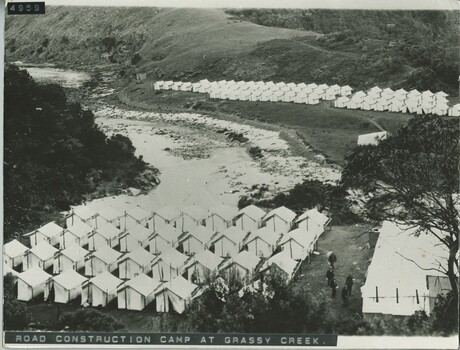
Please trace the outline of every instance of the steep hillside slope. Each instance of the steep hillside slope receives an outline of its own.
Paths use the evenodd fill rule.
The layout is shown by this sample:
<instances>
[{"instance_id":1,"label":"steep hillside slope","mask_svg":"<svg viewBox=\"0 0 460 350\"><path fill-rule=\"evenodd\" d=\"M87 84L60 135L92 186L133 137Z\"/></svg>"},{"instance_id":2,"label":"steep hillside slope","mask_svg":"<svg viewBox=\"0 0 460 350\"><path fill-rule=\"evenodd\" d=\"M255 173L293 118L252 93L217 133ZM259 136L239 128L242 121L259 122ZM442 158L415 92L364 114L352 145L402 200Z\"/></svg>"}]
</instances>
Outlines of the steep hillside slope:
<instances>
[{"instance_id":1,"label":"steep hillside slope","mask_svg":"<svg viewBox=\"0 0 460 350\"><path fill-rule=\"evenodd\" d=\"M47 15L8 17L6 23L6 56L8 60L20 60L32 62L51 62L87 68L97 65L110 64L124 76L131 79L136 71L147 72L150 79L225 79L266 80L348 84L361 90L376 84L396 88L443 89L455 94L458 65L458 47L455 43L455 17L447 16L448 23L439 28L435 23L442 23L444 17L429 17L416 12L407 12L391 17L387 12L373 11L353 13L320 11L305 14L296 10L286 13L271 9L269 13L228 11L217 9L102 8L68 7L49 7ZM347 23L351 20L363 24L352 26ZM433 28L442 29L437 33ZM411 39L407 44L404 38Z\"/></svg>"}]
</instances>

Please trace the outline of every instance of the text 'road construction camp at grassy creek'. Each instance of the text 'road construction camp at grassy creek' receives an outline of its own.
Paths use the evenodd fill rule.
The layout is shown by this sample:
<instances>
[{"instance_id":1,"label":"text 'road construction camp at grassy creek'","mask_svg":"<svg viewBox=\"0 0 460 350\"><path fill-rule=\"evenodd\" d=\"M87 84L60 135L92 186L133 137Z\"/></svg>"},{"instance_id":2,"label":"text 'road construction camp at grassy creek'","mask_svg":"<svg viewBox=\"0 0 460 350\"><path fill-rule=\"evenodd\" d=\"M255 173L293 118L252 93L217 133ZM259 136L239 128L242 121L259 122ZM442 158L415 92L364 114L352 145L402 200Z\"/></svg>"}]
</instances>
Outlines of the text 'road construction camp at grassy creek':
<instances>
[{"instance_id":1,"label":"text 'road construction camp at grassy creek'","mask_svg":"<svg viewBox=\"0 0 460 350\"><path fill-rule=\"evenodd\" d=\"M459 175L460 133L458 11L418 11L277 9L204 9L133 7L46 6L46 14L7 17L5 25L4 116L4 244L3 248L4 328L20 343L47 343L54 332L53 344L194 344L193 334L203 333L204 344L213 344L212 337L221 335L221 345L323 345L321 335L408 335L445 337L458 335Z\"/></svg>"}]
</instances>

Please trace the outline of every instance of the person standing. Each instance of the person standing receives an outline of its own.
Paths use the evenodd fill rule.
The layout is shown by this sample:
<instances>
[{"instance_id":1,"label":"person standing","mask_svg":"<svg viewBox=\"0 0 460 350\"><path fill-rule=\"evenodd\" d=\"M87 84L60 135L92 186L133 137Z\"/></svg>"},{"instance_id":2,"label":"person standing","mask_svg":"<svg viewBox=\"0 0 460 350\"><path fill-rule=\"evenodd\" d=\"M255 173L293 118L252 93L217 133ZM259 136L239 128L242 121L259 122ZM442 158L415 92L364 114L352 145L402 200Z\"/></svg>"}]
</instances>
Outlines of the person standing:
<instances>
[{"instance_id":1,"label":"person standing","mask_svg":"<svg viewBox=\"0 0 460 350\"><path fill-rule=\"evenodd\" d=\"M330 286L331 286L331 282L333 278L334 280L334 272L332 268L329 268L327 272L326 273L327 281L327 285Z\"/></svg>"},{"instance_id":2,"label":"person standing","mask_svg":"<svg viewBox=\"0 0 460 350\"><path fill-rule=\"evenodd\" d=\"M349 276L346 279L346 285L348 296L351 296L352 289L353 283L353 277L351 275L347 275Z\"/></svg>"},{"instance_id":3,"label":"person standing","mask_svg":"<svg viewBox=\"0 0 460 350\"><path fill-rule=\"evenodd\" d=\"M348 306L348 289L346 285L344 285L341 291L341 296L344 308Z\"/></svg>"},{"instance_id":4,"label":"person standing","mask_svg":"<svg viewBox=\"0 0 460 350\"><path fill-rule=\"evenodd\" d=\"M335 298L337 293L337 284L335 280L336 279L332 279L330 287L331 287L332 292L331 296L333 297L331 298Z\"/></svg>"},{"instance_id":5,"label":"person standing","mask_svg":"<svg viewBox=\"0 0 460 350\"><path fill-rule=\"evenodd\" d=\"M334 268L334 264L337 262L337 258L336 256L332 251L328 258L328 261L331 267Z\"/></svg>"}]
</instances>

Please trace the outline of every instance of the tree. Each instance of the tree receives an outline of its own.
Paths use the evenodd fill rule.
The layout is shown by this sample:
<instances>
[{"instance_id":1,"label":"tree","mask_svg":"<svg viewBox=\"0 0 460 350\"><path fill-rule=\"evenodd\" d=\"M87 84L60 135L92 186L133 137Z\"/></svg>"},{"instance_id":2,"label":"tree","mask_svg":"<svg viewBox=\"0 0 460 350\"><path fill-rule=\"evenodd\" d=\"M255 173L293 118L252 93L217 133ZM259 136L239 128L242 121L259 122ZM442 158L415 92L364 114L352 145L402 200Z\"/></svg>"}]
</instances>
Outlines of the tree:
<instances>
[{"instance_id":1,"label":"tree","mask_svg":"<svg viewBox=\"0 0 460 350\"><path fill-rule=\"evenodd\" d=\"M388 220L419 228L416 234L427 233L432 234L448 249L447 268L442 271L449 279L454 296L458 294L458 262L456 257L458 253L459 213L459 176L460 130L458 118L426 116L411 119L407 125L377 145L358 146L347 158L347 164L342 173L342 185L348 188L360 189L371 197L365 204L365 213L371 220Z\"/></svg>"},{"instance_id":2,"label":"tree","mask_svg":"<svg viewBox=\"0 0 460 350\"><path fill-rule=\"evenodd\" d=\"M29 311L25 303L17 300L16 288L14 284L14 279L11 274L7 274L4 278L4 302L3 306L4 312L4 326L6 330L21 330L25 329L28 325L30 321L31 316Z\"/></svg>"}]
</instances>

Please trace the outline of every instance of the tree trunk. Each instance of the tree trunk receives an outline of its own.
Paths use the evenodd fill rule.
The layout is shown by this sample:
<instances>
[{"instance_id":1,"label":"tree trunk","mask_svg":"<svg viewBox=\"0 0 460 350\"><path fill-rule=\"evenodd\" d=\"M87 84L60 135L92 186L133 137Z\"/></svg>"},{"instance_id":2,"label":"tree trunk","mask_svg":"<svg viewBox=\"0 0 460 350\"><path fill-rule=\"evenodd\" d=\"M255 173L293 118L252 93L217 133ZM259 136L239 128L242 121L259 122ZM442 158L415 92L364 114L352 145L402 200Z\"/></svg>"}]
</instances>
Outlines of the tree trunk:
<instances>
[{"instance_id":1,"label":"tree trunk","mask_svg":"<svg viewBox=\"0 0 460 350\"><path fill-rule=\"evenodd\" d=\"M457 278L455 269L456 255L458 251L458 245L457 240L450 245L449 250L448 266L447 273L451 286L452 290L455 294L456 295L458 295L458 278Z\"/></svg>"}]
</instances>

